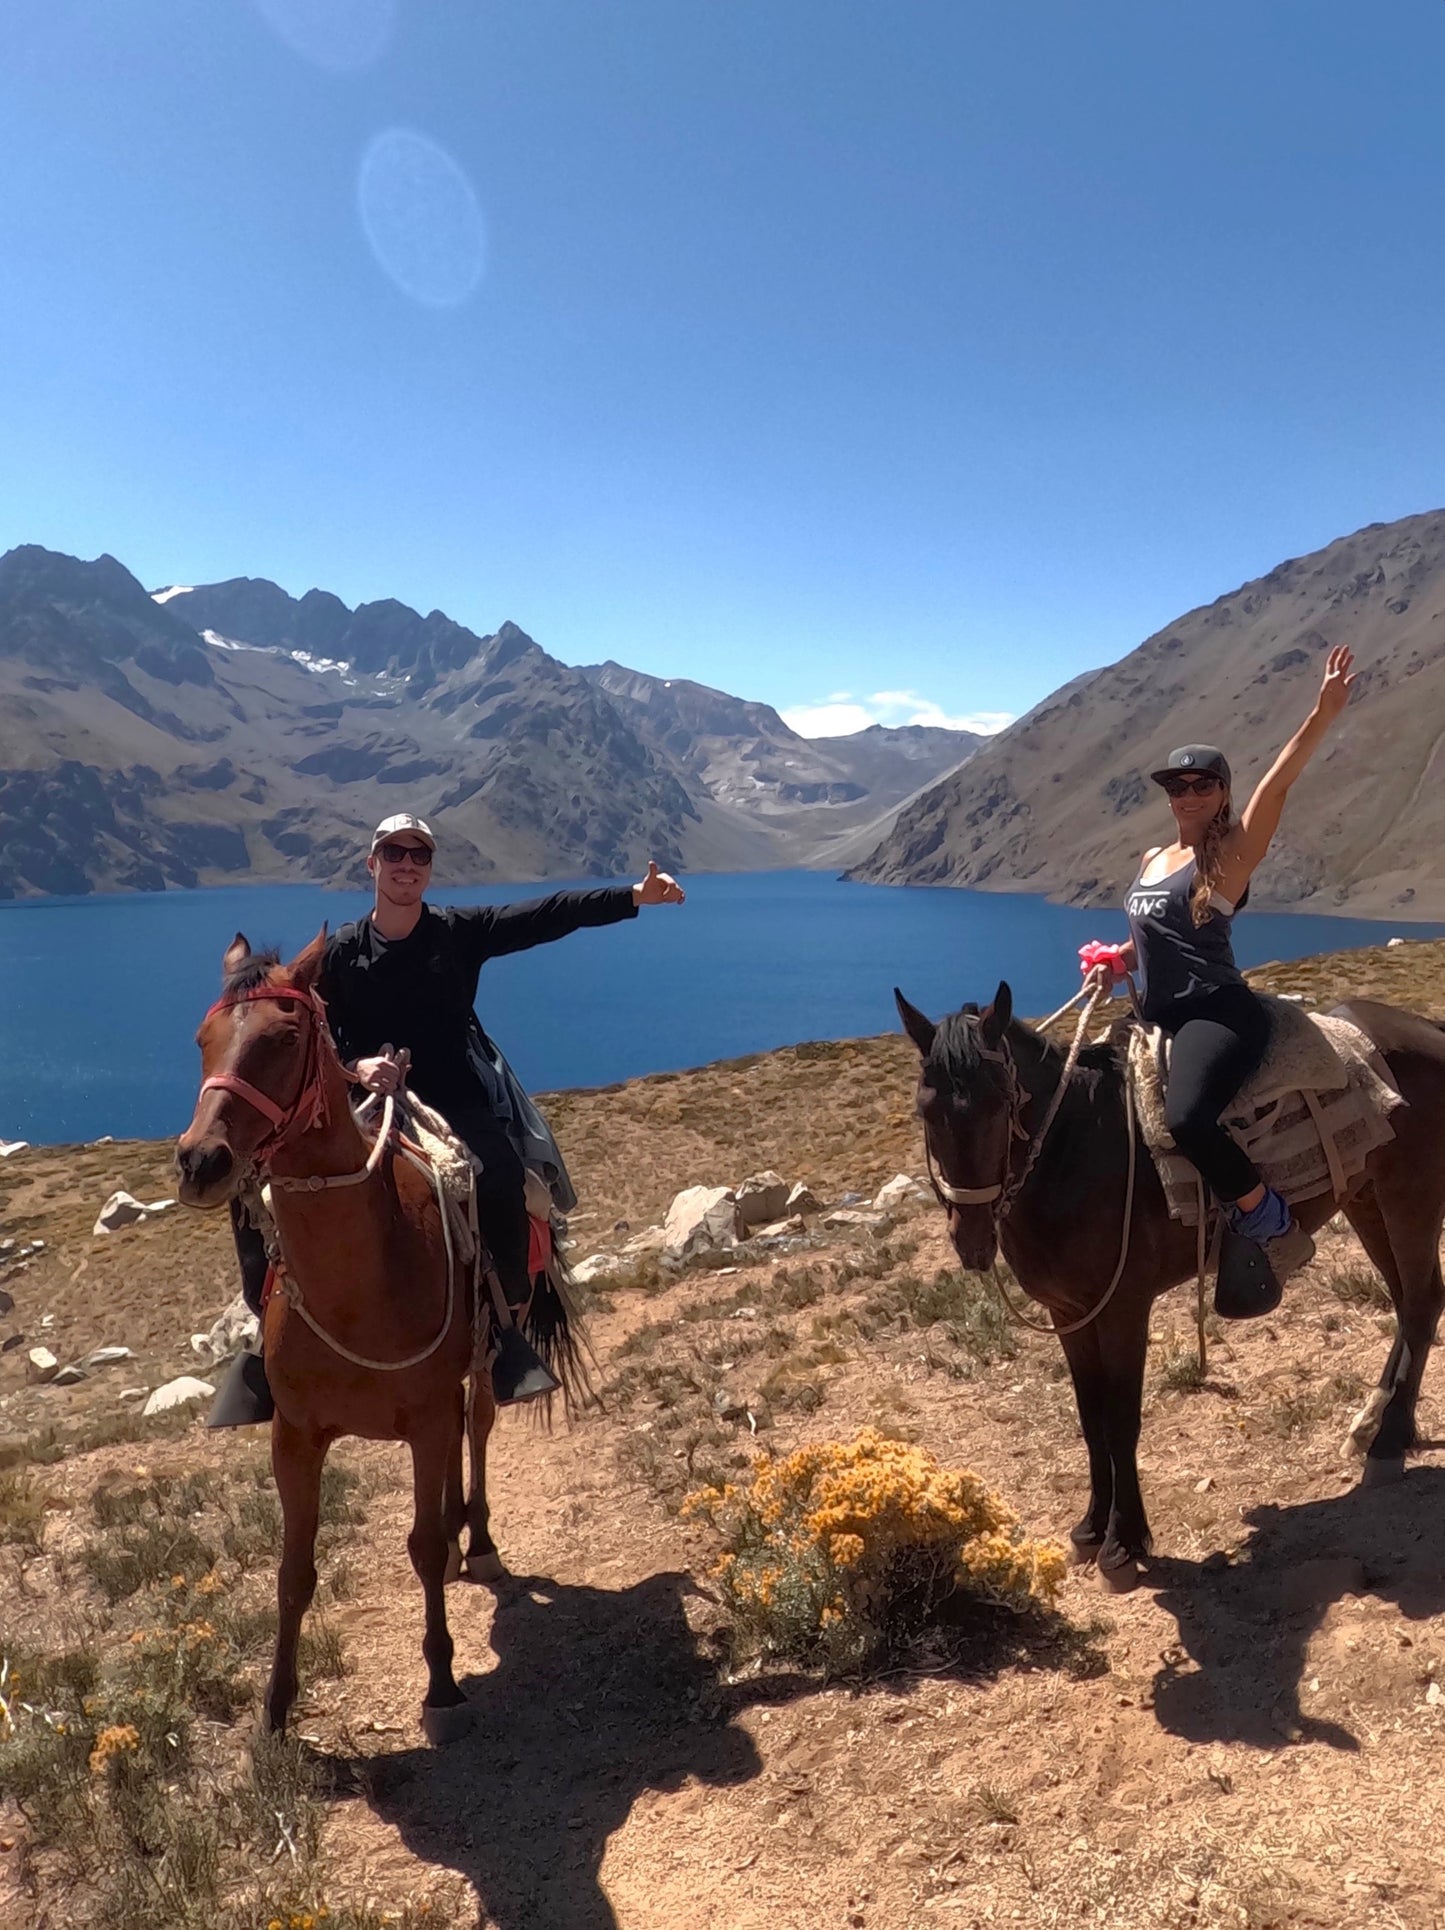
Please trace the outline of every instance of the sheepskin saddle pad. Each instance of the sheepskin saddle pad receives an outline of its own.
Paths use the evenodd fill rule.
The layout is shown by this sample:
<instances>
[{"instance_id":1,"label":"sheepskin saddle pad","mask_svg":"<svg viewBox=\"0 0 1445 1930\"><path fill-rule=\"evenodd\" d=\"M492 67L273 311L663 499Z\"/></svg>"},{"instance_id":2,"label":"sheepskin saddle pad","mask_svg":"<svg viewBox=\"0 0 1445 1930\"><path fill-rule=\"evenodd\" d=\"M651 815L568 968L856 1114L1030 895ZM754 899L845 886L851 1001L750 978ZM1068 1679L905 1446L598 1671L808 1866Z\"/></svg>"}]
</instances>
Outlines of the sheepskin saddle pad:
<instances>
[{"instance_id":1,"label":"sheepskin saddle pad","mask_svg":"<svg viewBox=\"0 0 1445 1930\"><path fill-rule=\"evenodd\" d=\"M1307 1013L1292 1001L1265 995L1271 1034L1261 1066L1231 1103L1221 1121L1261 1172L1264 1181L1291 1203L1331 1193L1339 1200L1363 1169L1371 1152L1395 1136L1389 1115L1403 1101L1382 1058L1359 1027L1333 1014ZM1201 1193L1195 1168L1176 1147L1164 1121L1169 1041L1157 1028L1135 1024L1128 1042L1128 1070L1142 1132L1164 1187L1171 1216L1186 1225L1198 1225Z\"/></svg>"}]
</instances>

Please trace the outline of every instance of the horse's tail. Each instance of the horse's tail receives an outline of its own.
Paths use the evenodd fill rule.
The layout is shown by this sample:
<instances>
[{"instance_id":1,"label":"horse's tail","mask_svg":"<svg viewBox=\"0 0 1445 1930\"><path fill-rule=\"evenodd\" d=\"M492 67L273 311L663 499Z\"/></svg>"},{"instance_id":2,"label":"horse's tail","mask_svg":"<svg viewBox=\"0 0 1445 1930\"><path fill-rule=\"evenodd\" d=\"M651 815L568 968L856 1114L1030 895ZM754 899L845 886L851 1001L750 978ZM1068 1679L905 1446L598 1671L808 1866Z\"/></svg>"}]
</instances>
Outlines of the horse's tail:
<instances>
[{"instance_id":1,"label":"horse's tail","mask_svg":"<svg viewBox=\"0 0 1445 1930\"><path fill-rule=\"evenodd\" d=\"M596 1403L598 1398L591 1374L596 1358L577 1305L571 1273L554 1240L547 1266L533 1275L533 1292L521 1324L523 1333L559 1383L564 1410L569 1418L580 1408ZM553 1396L532 1406L545 1409L551 1422Z\"/></svg>"}]
</instances>

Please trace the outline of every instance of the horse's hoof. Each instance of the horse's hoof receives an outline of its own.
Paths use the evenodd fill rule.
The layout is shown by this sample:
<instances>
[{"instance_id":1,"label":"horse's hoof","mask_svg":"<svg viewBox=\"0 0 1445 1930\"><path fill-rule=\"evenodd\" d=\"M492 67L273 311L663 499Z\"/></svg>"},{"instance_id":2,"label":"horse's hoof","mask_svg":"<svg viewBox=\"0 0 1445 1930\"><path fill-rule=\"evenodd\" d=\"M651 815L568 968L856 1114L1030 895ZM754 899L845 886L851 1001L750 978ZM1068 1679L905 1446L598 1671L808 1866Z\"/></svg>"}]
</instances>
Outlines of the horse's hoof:
<instances>
[{"instance_id":1,"label":"horse's hoof","mask_svg":"<svg viewBox=\"0 0 1445 1930\"><path fill-rule=\"evenodd\" d=\"M485 1584L494 1584L506 1578L507 1571L497 1550L490 1550L484 1553L467 1555L462 1570L470 1581Z\"/></svg>"},{"instance_id":2,"label":"horse's hoof","mask_svg":"<svg viewBox=\"0 0 1445 1930\"><path fill-rule=\"evenodd\" d=\"M1386 1390L1376 1387L1351 1421L1346 1435L1346 1452L1364 1456L1376 1437L1390 1398Z\"/></svg>"},{"instance_id":3,"label":"horse's hoof","mask_svg":"<svg viewBox=\"0 0 1445 1930\"><path fill-rule=\"evenodd\" d=\"M1131 1592L1138 1587L1141 1575L1141 1568L1138 1559L1127 1558L1108 1564L1100 1560L1097 1565L1099 1579L1103 1588L1110 1593L1121 1594Z\"/></svg>"},{"instance_id":4,"label":"horse's hoof","mask_svg":"<svg viewBox=\"0 0 1445 1930\"><path fill-rule=\"evenodd\" d=\"M1393 1485L1403 1478L1405 1471L1404 1456L1391 1458L1370 1456L1365 1459L1361 1473L1359 1485L1364 1488Z\"/></svg>"},{"instance_id":5,"label":"horse's hoof","mask_svg":"<svg viewBox=\"0 0 1445 1930\"><path fill-rule=\"evenodd\" d=\"M423 1705L421 1718L423 1732L428 1742L438 1748L457 1742L470 1732L474 1721L474 1711L469 1703L463 1701L453 1705Z\"/></svg>"},{"instance_id":6,"label":"horse's hoof","mask_svg":"<svg viewBox=\"0 0 1445 1930\"><path fill-rule=\"evenodd\" d=\"M449 1545L446 1565L444 1573L444 1585L451 1585L460 1579L465 1572L465 1563L459 1543L454 1542Z\"/></svg>"}]
</instances>

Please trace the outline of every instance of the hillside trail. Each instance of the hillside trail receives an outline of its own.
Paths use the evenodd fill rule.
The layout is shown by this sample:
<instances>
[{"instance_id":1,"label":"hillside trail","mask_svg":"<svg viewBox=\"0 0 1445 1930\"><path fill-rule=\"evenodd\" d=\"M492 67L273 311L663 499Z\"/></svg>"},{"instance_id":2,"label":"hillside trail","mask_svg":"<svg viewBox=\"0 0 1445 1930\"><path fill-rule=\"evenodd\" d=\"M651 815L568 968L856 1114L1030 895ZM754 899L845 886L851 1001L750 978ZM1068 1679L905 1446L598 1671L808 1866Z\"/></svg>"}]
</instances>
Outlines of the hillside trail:
<instances>
[{"instance_id":1,"label":"hillside trail","mask_svg":"<svg viewBox=\"0 0 1445 1930\"><path fill-rule=\"evenodd\" d=\"M355 1889L388 1898L434 1891L494 1930L802 1930L823 1924L895 1930L920 1923L1401 1924L1439 1930L1445 1905L1429 1839L1440 1816L1432 1764L1445 1731L1437 1674L1445 1681L1445 1469L1423 1465L1397 1490L1360 1493L1338 1447L1356 1382L1347 1372L1298 1428L1289 1407L1322 1352L1355 1355L1331 1304L1226 1340L1204 1389L1153 1396L1143 1459L1161 1550L1137 1596L1108 1598L1088 1570L1070 1578L1062 1605L1079 1638L1072 1655L986 1652L857 1686L788 1672L728 1674L706 1533L677 1523L649 1485L627 1477L627 1437L656 1423L615 1407L550 1434L513 1415L498 1429L492 1463L493 1526L512 1575L496 1591L461 1584L449 1595L459 1672L477 1713L475 1734L449 1751L428 1751L416 1730L421 1609L404 1548L407 1503L397 1480L371 1504L372 1564L353 1600L332 1611L354 1665L346 1681L317 1689L299 1716L341 1788L326 1847ZM1062 1531L1082 1482L1068 1387L1052 1372L1051 1343L1030 1341L1019 1357L966 1388L887 1350L841 1363L820 1412L772 1431L774 1450L884 1420L1004 1489L1032 1529ZM685 1323L697 1279L595 1322L604 1363L639 1329Z\"/></svg>"}]
</instances>

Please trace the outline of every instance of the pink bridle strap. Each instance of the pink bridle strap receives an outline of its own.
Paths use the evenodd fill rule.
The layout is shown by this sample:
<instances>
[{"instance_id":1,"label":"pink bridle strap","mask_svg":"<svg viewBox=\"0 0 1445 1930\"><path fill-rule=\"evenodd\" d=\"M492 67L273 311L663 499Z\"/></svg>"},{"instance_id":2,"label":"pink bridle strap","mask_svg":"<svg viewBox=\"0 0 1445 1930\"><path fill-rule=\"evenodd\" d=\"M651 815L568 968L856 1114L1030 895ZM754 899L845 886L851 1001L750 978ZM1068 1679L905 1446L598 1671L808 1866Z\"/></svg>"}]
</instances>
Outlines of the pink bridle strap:
<instances>
[{"instance_id":1,"label":"pink bridle strap","mask_svg":"<svg viewBox=\"0 0 1445 1930\"><path fill-rule=\"evenodd\" d=\"M329 1038L324 1003L315 990L264 984L217 1000L206 1014L206 1019L244 1004L291 1001L309 1007L314 1022L300 1091L289 1111L235 1073L216 1073L203 1080L199 1091L224 1090L239 1096L261 1113L272 1129L256 1152L282 1139L304 1115L308 1124L324 1123L326 1109L323 1076L322 1038Z\"/></svg>"},{"instance_id":2,"label":"pink bridle strap","mask_svg":"<svg viewBox=\"0 0 1445 1930\"><path fill-rule=\"evenodd\" d=\"M201 1084L200 1093L215 1089L227 1090L243 1098L260 1112L279 1133L285 1123L287 1115L283 1109L258 1089L234 1074L221 1073L207 1077Z\"/></svg>"}]
</instances>

